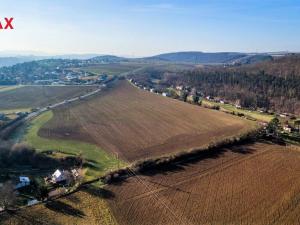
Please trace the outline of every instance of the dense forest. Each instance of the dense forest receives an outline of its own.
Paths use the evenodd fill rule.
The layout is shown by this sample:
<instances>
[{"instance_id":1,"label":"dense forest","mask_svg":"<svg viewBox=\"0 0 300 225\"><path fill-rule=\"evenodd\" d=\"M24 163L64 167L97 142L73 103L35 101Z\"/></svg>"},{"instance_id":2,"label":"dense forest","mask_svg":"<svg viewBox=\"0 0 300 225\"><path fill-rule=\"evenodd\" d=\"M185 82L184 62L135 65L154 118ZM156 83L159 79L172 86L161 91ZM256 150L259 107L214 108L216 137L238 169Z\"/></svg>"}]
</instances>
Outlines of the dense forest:
<instances>
[{"instance_id":1,"label":"dense forest","mask_svg":"<svg viewBox=\"0 0 300 225\"><path fill-rule=\"evenodd\" d=\"M233 103L237 103L246 108L260 108L273 111L300 114L300 55L292 55L275 59L269 61L261 62L256 64L239 66L211 66L201 67L194 69L177 72L168 70L153 70L153 76L151 71L145 71L139 74L132 74L132 77L140 82L149 84L153 78L162 80L160 84L170 86L182 85L196 88L207 96L218 97L222 98Z\"/></svg>"},{"instance_id":2,"label":"dense forest","mask_svg":"<svg viewBox=\"0 0 300 225\"><path fill-rule=\"evenodd\" d=\"M270 62L265 62L247 66L222 68L212 68L200 69L186 72L183 76L178 76L175 82L195 87L200 90L206 95L217 96L233 102L233 101L238 102L244 107L249 108L263 108L268 110L272 110L280 112L288 112L298 114L300 114L300 55L295 55L276 59Z\"/></svg>"}]
</instances>

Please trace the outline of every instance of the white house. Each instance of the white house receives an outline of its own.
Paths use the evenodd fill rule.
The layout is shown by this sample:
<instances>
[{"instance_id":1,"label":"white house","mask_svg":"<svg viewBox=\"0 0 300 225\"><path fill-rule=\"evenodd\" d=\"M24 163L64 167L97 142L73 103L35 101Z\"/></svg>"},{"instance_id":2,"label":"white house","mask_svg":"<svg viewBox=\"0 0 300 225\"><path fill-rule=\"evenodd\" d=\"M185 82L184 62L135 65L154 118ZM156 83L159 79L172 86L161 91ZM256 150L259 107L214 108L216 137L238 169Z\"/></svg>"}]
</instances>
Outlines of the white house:
<instances>
[{"instance_id":1,"label":"white house","mask_svg":"<svg viewBox=\"0 0 300 225\"><path fill-rule=\"evenodd\" d=\"M19 182L15 187L15 189L17 189L30 185L30 180L29 178L24 176L20 176L19 178Z\"/></svg>"},{"instance_id":2,"label":"white house","mask_svg":"<svg viewBox=\"0 0 300 225\"><path fill-rule=\"evenodd\" d=\"M183 86L176 86L176 90L183 90Z\"/></svg>"},{"instance_id":3,"label":"white house","mask_svg":"<svg viewBox=\"0 0 300 225\"><path fill-rule=\"evenodd\" d=\"M64 176L63 172L62 172L58 169L53 173L51 181L54 183L56 183L61 182L66 180L65 176Z\"/></svg>"},{"instance_id":4,"label":"white house","mask_svg":"<svg viewBox=\"0 0 300 225\"><path fill-rule=\"evenodd\" d=\"M292 127L288 125L284 125L283 128L283 130L289 133L293 132L292 131Z\"/></svg>"},{"instance_id":5,"label":"white house","mask_svg":"<svg viewBox=\"0 0 300 225\"><path fill-rule=\"evenodd\" d=\"M286 116L287 115L283 114L278 115L283 118L286 118Z\"/></svg>"},{"instance_id":6,"label":"white house","mask_svg":"<svg viewBox=\"0 0 300 225\"><path fill-rule=\"evenodd\" d=\"M31 199L33 200L28 200L27 203L28 206L34 205L40 202L36 199Z\"/></svg>"}]
</instances>

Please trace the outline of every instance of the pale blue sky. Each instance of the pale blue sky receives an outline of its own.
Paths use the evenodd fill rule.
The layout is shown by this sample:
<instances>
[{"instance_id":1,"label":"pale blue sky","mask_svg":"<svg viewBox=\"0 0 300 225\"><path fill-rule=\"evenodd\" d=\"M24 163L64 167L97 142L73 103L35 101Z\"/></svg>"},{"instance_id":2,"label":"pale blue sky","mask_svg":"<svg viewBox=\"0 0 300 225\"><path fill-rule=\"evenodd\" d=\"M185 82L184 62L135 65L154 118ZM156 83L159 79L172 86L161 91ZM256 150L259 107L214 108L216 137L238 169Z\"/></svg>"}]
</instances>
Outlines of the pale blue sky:
<instances>
[{"instance_id":1,"label":"pale blue sky","mask_svg":"<svg viewBox=\"0 0 300 225\"><path fill-rule=\"evenodd\" d=\"M111 54L134 56L143 56L172 51L233 51L253 52L276 51L300 51L300 0L181 0L164 1L122 0L19 0L10 1L0 0L0 17L14 17L15 30L0 31L0 51L32 51L45 52L53 54L78 53L88 53Z\"/></svg>"}]
</instances>

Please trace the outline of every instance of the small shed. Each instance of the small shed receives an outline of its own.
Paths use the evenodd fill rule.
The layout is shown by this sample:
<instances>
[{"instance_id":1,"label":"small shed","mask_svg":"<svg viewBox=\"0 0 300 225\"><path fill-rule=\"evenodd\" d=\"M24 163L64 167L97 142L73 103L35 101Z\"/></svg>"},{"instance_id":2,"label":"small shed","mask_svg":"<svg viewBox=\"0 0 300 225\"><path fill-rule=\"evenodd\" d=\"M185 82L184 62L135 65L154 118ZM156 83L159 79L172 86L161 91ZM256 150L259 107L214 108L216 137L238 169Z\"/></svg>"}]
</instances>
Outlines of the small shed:
<instances>
[{"instance_id":1,"label":"small shed","mask_svg":"<svg viewBox=\"0 0 300 225\"><path fill-rule=\"evenodd\" d=\"M15 187L15 189L18 189L23 187L28 186L30 185L30 181L29 177L24 176L20 176L19 178L19 182Z\"/></svg>"},{"instance_id":2,"label":"small shed","mask_svg":"<svg viewBox=\"0 0 300 225\"><path fill-rule=\"evenodd\" d=\"M292 127L291 126L287 124L288 125L284 125L283 128L283 130L289 133L293 132L292 131Z\"/></svg>"}]
</instances>

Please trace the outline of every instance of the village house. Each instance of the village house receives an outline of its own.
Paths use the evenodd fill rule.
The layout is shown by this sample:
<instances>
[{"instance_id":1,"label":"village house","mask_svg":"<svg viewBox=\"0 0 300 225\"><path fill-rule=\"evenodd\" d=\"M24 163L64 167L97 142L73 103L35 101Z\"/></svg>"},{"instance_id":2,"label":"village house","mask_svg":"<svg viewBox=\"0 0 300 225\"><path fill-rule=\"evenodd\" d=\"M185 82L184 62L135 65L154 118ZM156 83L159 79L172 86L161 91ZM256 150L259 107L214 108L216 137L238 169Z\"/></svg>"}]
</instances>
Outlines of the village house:
<instances>
[{"instance_id":1,"label":"village house","mask_svg":"<svg viewBox=\"0 0 300 225\"><path fill-rule=\"evenodd\" d=\"M64 171L60 171L58 168L52 175L51 178L51 182L53 183L57 183L64 182L66 179L64 175Z\"/></svg>"},{"instance_id":2,"label":"village house","mask_svg":"<svg viewBox=\"0 0 300 225\"><path fill-rule=\"evenodd\" d=\"M288 133L291 133L292 131L292 127L289 125L287 124L283 126L283 130Z\"/></svg>"},{"instance_id":3,"label":"village house","mask_svg":"<svg viewBox=\"0 0 300 225\"><path fill-rule=\"evenodd\" d=\"M289 116L289 114L287 113L282 113L278 115L281 116L279 117L285 118Z\"/></svg>"},{"instance_id":4,"label":"village house","mask_svg":"<svg viewBox=\"0 0 300 225\"><path fill-rule=\"evenodd\" d=\"M183 90L183 86L176 86L176 90L182 91Z\"/></svg>"},{"instance_id":5,"label":"village house","mask_svg":"<svg viewBox=\"0 0 300 225\"><path fill-rule=\"evenodd\" d=\"M187 102L194 103L196 98L196 96L194 95L188 95L186 99Z\"/></svg>"}]
</instances>

